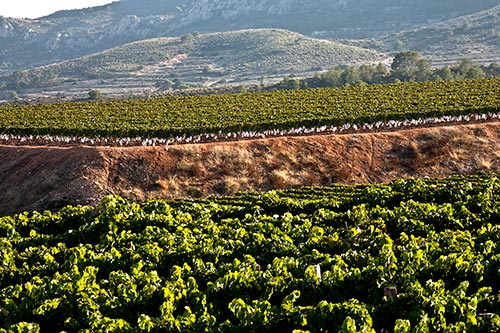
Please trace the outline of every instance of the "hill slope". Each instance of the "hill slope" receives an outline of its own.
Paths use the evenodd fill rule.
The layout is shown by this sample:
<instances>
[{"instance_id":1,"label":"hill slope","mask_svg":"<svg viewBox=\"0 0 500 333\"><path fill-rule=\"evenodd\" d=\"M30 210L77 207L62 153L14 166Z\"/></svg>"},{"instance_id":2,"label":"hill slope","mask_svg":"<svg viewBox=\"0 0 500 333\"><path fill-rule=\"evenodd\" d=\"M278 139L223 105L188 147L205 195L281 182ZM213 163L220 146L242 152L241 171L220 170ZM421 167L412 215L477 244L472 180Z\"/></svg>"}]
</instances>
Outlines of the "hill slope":
<instances>
[{"instance_id":1,"label":"hill slope","mask_svg":"<svg viewBox=\"0 0 500 333\"><path fill-rule=\"evenodd\" d=\"M476 62L488 64L492 62L498 62L500 51L500 5L491 9L433 24L416 29L403 31L388 35L379 39L381 43L371 43L361 44L362 46L375 48L384 52L391 52L410 49L418 51L432 60L433 64L440 65L465 58L471 59Z\"/></svg>"},{"instance_id":2,"label":"hill slope","mask_svg":"<svg viewBox=\"0 0 500 333\"><path fill-rule=\"evenodd\" d=\"M219 82L226 83L253 80L255 84L263 77L282 77L289 74L304 75L311 74L319 68L332 68L339 66L383 61L387 58L370 50L340 44L335 42L310 38L293 32L275 29L255 29L222 33L198 34L182 37L169 37L152 39L131 43L77 59L37 68L4 79L14 88L19 83L33 88L62 84L61 91L71 91L85 95L89 87L98 88L106 92L125 89L132 91L136 86L138 90L146 89L156 89L155 85L168 79L184 81L190 84L205 86L213 85ZM72 83L66 89L64 84Z\"/></svg>"},{"instance_id":3,"label":"hill slope","mask_svg":"<svg viewBox=\"0 0 500 333\"><path fill-rule=\"evenodd\" d=\"M197 31L204 32L227 31L249 28L282 28L308 34L313 34L333 37L360 38L380 35L421 26L430 22L435 22L478 12L495 6L499 2L492 0L445 0L441 1L419 0L334 0L309 1L299 0L261 0L247 1L225 0L124 0L107 5L89 9L59 12L49 16L34 20L0 18L0 55L3 62L0 66L7 70L30 67L73 58L100 51L129 42L155 37L180 35Z\"/></svg>"},{"instance_id":4,"label":"hill slope","mask_svg":"<svg viewBox=\"0 0 500 333\"><path fill-rule=\"evenodd\" d=\"M500 172L500 123L492 123L444 127L424 128L387 133L376 133L279 138L221 143L172 146L118 148L114 147L74 147L70 148L17 146L0 146L0 202L0 216L27 210L57 209L69 204L96 204L107 194L114 193L136 200L152 198L171 198L217 194L229 194L239 191L291 188L303 185L329 185L333 183L357 184L362 183L381 183L404 177L443 177L454 174L468 174L480 171Z\"/></svg>"}]
</instances>

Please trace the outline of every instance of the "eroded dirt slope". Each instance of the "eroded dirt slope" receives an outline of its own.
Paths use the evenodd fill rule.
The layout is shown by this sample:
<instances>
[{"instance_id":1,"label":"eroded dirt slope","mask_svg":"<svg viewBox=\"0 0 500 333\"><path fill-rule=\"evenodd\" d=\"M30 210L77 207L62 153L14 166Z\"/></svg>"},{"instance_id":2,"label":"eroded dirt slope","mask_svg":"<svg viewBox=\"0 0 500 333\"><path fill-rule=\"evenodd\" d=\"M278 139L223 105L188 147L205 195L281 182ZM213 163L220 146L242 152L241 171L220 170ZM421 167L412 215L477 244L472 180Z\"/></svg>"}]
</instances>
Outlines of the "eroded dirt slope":
<instances>
[{"instance_id":1,"label":"eroded dirt slope","mask_svg":"<svg viewBox=\"0 0 500 333\"><path fill-rule=\"evenodd\" d=\"M238 191L282 189L304 185L328 185L334 183L381 183L404 177L442 177L453 174L467 174L479 171L500 171L500 123L491 123L405 130L396 132L278 138L233 142L161 147L69 147L63 148L19 146L0 146L0 216L24 211L57 209L68 204L97 204L104 195L114 193L136 200L231 194Z\"/></svg>"}]
</instances>

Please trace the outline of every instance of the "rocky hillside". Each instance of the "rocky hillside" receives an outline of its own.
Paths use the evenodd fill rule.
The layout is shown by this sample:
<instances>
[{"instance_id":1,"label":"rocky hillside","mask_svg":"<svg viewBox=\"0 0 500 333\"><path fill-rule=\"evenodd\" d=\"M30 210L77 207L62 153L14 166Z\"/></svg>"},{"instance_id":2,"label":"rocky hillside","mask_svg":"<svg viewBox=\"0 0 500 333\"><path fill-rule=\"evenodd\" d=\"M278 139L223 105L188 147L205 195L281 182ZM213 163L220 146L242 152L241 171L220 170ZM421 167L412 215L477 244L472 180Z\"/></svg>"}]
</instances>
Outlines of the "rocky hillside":
<instances>
[{"instance_id":1,"label":"rocky hillside","mask_svg":"<svg viewBox=\"0 0 500 333\"><path fill-rule=\"evenodd\" d=\"M419 28L391 34L381 38L382 44L363 44L367 46L387 52L409 49L418 51L432 60L434 64L440 65L465 58L469 58L476 62L486 64L499 61L500 47L500 5L487 10Z\"/></svg>"},{"instance_id":2,"label":"rocky hillside","mask_svg":"<svg viewBox=\"0 0 500 333\"><path fill-rule=\"evenodd\" d=\"M322 68L382 62L388 60L386 56L362 48L344 45L336 42L311 38L289 31L277 29L253 29L228 32L190 35L181 37L167 37L151 39L130 43L90 55L17 73L3 78L7 90L22 88L24 93L33 93L42 88L53 87L50 89L70 94L76 94L76 98L86 97L90 87L100 90L108 95L117 90L122 93L125 88L131 93L136 86L140 93L144 89L170 89L174 84L195 87L204 87L231 84L236 85L251 81L255 84L272 78L281 79L288 75L310 75Z\"/></svg>"},{"instance_id":3,"label":"rocky hillside","mask_svg":"<svg viewBox=\"0 0 500 333\"><path fill-rule=\"evenodd\" d=\"M443 0L439 1L423 0L321 0L314 1L299 0L123 0L104 6L81 10L63 11L35 20L0 18L0 70L6 71L37 66L86 55L130 42L150 38L168 36L177 36L198 31L202 33L206 32L227 31L248 28L282 28L316 36L355 38L370 37L396 32L403 29L416 28L426 24L474 13L491 8L499 3L494 0Z\"/></svg>"}]
</instances>

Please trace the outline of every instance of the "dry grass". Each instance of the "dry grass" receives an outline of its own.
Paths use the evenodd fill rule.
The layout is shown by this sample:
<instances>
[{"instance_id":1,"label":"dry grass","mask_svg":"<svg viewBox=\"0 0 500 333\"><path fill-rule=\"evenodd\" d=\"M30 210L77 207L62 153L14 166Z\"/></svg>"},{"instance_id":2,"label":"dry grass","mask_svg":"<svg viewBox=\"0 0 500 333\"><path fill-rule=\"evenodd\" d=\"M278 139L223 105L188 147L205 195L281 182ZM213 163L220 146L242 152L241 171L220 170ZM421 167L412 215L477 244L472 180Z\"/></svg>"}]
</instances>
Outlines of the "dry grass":
<instances>
[{"instance_id":1,"label":"dry grass","mask_svg":"<svg viewBox=\"0 0 500 333\"><path fill-rule=\"evenodd\" d=\"M301 184L301 178L294 175L293 170L285 169L275 169L268 175L268 179L271 186L275 189L284 189L293 187L297 186Z\"/></svg>"},{"instance_id":2,"label":"dry grass","mask_svg":"<svg viewBox=\"0 0 500 333\"><path fill-rule=\"evenodd\" d=\"M231 194L248 189L248 183L249 181L247 177L226 177L224 180L227 192Z\"/></svg>"},{"instance_id":3,"label":"dry grass","mask_svg":"<svg viewBox=\"0 0 500 333\"><path fill-rule=\"evenodd\" d=\"M310 152L306 152L302 153L298 156L299 164L304 166L305 167L311 167L316 165L317 163L317 156L316 156Z\"/></svg>"},{"instance_id":4,"label":"dry grass","mask_svg":"<svg viewBox=\"0 0 500 333\"><path fill-rule=\"evenodd\" d=\"M321 185L329 185L334 182L345 182L349 180L352 177L353 173L353 169L352 165L340 165L335 171L334 175L332 177L331 172L328 177L323 177L323 180ZM327 175L330 173L326 173ZM325 182L326 179L326 184Z\"/></svg>"},{"instance_id":5,"label":"dry grass","mask_svg":"<svg viewBox=\"0 0 500 333\"><path fill-rule=\"evenodd\" d=\"M449 151L449 156L451 159L456 161L461 159L461 155L463 154L463 150L461 149L454 149Z\"/></svg>"},{"instance_id":6,"label":"dry grass","mask_svg":"<svg viewBox=\"0 0 500 333\"><path fill-rule=\"evenodd\" d=\"M462 135L456 135L451 142L451 146L453 146L468 151L476 149L481 149L486 146L490 146L491 142L486 138L480 137L476 135L470 134L464 134Z\"/></svg>"},{"instance_id":7,"label":"dry grass","mask_svg":"<svg viewBox=\"0 0 500 333\"><path fill-rule=\"evenodd\" d=\"M273 170L269 175L269 181L273 188L278 189L283 189L289 184L289 180L288 173L286 170Z\"/></svg>"},{"instance_id":8,"label":"dry grass","mask_svg":"<svg viewBox=\"0 0 500 333\"><path fill-rule=\"evenodd\" d=\"M205 174L206 172L204 165L199 159L197 159L193 160L185 156L176 164L176 169L178 172L187 174L188 176L199 177Z\"/></svg>"},{"instance_id":9,"label":"dry grass","mask_svg":"<svg viewBox=\"0 0 500 333\"><path fill-rule=\"evenodd\" d=\"M241 180L237 177L226 177L225 179L224 177L224 182L225 190L226 194L233 194L242 190L242 185Z\"/></svg>"},{"instance_id":10,"label":"dry grass","mask_svg":"<svg viewBox=\"0 0 500 333\"><path fill-rule=\"evenodd\" d=\"M255 164L255 157L248 149L236 149L231 146L217 146L206 155L206 164L209 165L212 171L220 171L227 176L254 175L256 171Z\"/></svg>"},{"instance_id":11,"label":"dry grass","mask_svg":"<svg viewBox=\"0 0 500 333\"><path fill-rule=\"evenodd\" d=\"M228 150L229 149L225 146L215 146L211 151L204 156L205 159L207 163L208 164L212 166L219 166L223 164L224 162L225 156L227 156Z\"/></svg>"},{"instance_id":12,"label":"dry grass","mask_svg":"<svg viewBox=\"0 0 500 333\"><path fill-rule=\"evenodd\" d=\"M164 197L175 197L180 195L184 193L183 189L186 189L186 184L179 179L176 175L171 176L167 179L158 179L155 183L158 189L159 194Z\"/></svg>"},{"instance_id":13,"label":"dry grass","mask_svg":"<svg viewBox=\"0 0 500 333\"><path fill-rule=\"evenodd\" d=\"M434 128L403 131L399 133L379 133L357 136L352 147L348 147L349 135L257 140L253 142L225 143L205 145L189 145L174 147L156 147L76 149L49 149L14 147L0 147L0 151L6 163L0 165L0 172L3 176L0 185L5 211L10 212L31 202L30 209L40 209L32 203L43 197L76 197L73 191L77 190L78 200L86 204L95 204L98 198L109 193L116 193L140 200L153 197L169 199L192 195L229 194L248 190L255 191L290 188L301 185L329 185L333 183L346 183L387 182L393 179L413 176L443 177L452 174L482 171L496 172L500 171L500 122L482 125L457 126L453 132L446 128ZM67 186L74 183L76 178L79 186ZM88 161L97 161L91 166Z\"/></svg>"},{"instance_id":14,"label":"dry grass","mask_svg":"<svg viewBox=\"0 0 500 333\"><path fill-rule=\"evenodd\" d=\"M249 190L253 189L253 186L249 185L249 178L245 177L225 176L213 187L212 191L217 194L224 195L231 195L242 191Z\"/></svg>"},{"instance_id":15,"label":"dry grass","mask_svg":"<svg viewBox=\"0 0 500 333\"><path fill-rule=\"evenodd\" d=\"M303 184L307 186L311 186L318 185L320 184L320 180L321 178L315 173L308 170L301 170L298 175L298 176L302 181Z\"/></svg>"},{"instance_id":16,"label":"dry grass","mask_svg":"<svg viewBox=\"0 0 500 333\"><path fill-rule=\"evenodd\" d=\"M146 198L144 191L142 189L135 187L127 190L124 190L120 195L130 200L135 201L142 201L150 198Z\"/></svg>"},{"instance_id":17,"label":"dry grass","mask_svg":"<svg viewBox=\"0 0 500 333\"><path fill-rule=\"evenodd\" d=\"M184 172L189 172L193 164L193 161L190 159L186 157L182 157L182 158L178 163L177 161L176 167L177 171Z\"/></svg>"},{"instance_id":18,"label":"dry grass","mask_svg":"<svg viewBox=\"0 0 500 333\"><path fill-rule=\"evenodd\" d=\"M491 169L493 165L492 159L482 156L476 158L476 162L477 168L481 169L482 170L486 170L486 171Z\"/></svg>"},{"instance_id":19,"label":"dry grass","mask_svg":"<svg viewBox=\"0 0 500 333\"><path fill-rule=\"evenodd\" d=\"M205 168L202 162L198 161L196 161L191 165L190 172L192 176L197 177L203 176L206 172Z\"/></svg>"},{"instance_id":20,"label":"dry grass","mask_svg":"<svg viewBox=\"0 0 500 333\"><path fill-rule=\"evenodd\" d=\"M155 183L156 186L161 190L168 190L168 189L170 186L168 181L164 179L158 179Z\"/></svg>"}]
</instances>

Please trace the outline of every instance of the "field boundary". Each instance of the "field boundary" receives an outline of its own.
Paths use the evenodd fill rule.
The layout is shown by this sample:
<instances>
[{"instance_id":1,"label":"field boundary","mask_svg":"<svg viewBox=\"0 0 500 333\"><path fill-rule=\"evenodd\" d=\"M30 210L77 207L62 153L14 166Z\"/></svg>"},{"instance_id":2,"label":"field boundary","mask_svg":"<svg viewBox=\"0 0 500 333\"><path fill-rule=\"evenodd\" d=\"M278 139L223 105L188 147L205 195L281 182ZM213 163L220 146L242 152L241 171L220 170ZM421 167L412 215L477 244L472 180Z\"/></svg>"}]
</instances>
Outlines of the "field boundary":
<instances>
[{"instance_id":1,"label":"field boundary","mask_svg":"<svg viewBox=\"0 0 500 333\"><path fill-rule=\"evenodd\" d=\"M500 113L485 113L477 114L412 119L380 121L373 123L365 123L361 124L349 123L339 126L300 127L287 130L268 130L255 132L249 131L208 133L195 135L184 135L167 138L125 137L118 138L97 136L96 137L76 136L36 135L24 135L0 134L0 144L15 146L51 146L68 147L81 146L126 147L149 146L162 146L226 142L284 137L295 137L316 135L377 133L384 132L391 132L403 129L461 125L494 122L500 121Z\"/></svg>"}]
</instances>

